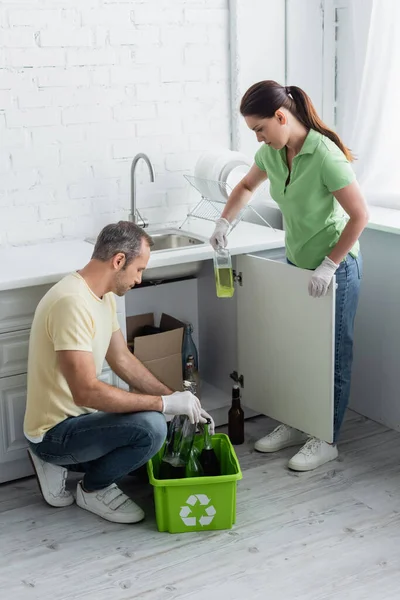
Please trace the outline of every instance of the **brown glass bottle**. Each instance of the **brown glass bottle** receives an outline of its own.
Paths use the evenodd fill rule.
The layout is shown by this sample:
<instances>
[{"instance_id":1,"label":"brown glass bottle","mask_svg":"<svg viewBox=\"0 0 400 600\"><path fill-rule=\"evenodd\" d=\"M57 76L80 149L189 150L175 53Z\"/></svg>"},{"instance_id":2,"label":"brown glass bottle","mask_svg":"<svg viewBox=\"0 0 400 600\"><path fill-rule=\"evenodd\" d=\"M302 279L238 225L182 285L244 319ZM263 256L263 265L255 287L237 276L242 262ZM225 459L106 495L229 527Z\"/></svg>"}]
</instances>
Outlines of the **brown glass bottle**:
<instances>
[{"instance_id":1,"label":"brown glass bottle","mask_svg":"<svg viewBox=\"0 0 400 600\"><path fill-rule=\"evenodd\" d=\"M228 416L228 435L232 444L239 445L244 443L244 413L241 407L240 400L240 388L238 384L234 384L232 390L232 405L229 411Z\"/></svg>"}]
</instances>

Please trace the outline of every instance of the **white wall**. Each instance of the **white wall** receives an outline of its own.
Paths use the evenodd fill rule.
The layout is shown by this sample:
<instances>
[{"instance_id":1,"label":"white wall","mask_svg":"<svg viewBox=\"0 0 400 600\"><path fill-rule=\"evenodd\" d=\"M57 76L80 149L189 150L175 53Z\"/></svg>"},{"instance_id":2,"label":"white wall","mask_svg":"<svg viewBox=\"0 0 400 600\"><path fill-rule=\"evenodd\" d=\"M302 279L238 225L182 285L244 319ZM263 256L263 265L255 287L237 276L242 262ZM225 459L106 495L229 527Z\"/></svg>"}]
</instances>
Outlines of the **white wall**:
<instances>
[{"instance_id":1,"label":"white wall","mask_svg":"<svg viewBox=\"0 0 400 600\"><path fill-rule=\"evenodd\" d=\"M338 21L337 52L337 130L344 140L348 139L355 117L354 112L361 86L369 29L372 0L336 0Z\"/></svg>"},{"instance_id":2,"label":"white wall","mask_svg":"<svg viewBox=\"0 0 400 600\"><path fill-rule=\"evenodd\" d=\"M239 111L240 103L242 96L251 85L261 80L272 79L284 84L285 80L285 0L230 0L230 27L231 95L232 129L232 149L242 152L252 159L259 146L254 132L250 131ZM280 211L270 203L269 183L259 187L252 200L252 205L273 227L282 228L282 220ZM248 211L243 219L258 224L263 224L259 217Z\"/></svg>"},{"instance_id":3,"label":"white wall","mask_svg":"<svg viewBox=\"0 0 400 600\"><path fill-rule=\"evenodd\" d=\"M324 6L331 0L250 0L231 0L231 37L232 137L233 148L253 157L259 146L254 133L249 130L239 112L240 99L251 84L269 78L282 84L297 85L305 89L313 101L317 110L328 122L332 122L332 86L334 78L332 69L331 76L332 83L329 87L329 76L323 69L332 68L332 64L327 59L328 52L323 53L323 49L327 42L323 34L323 20L330 20L331 31L334 35L332 23L332 10L324 10ZM252 200L252 205L273 227L282 228L281 214L270 201L268 182L259 188ZM248 212L245 219L260 224L259 218Z\"/></svg>"},{"instance_id":4,"label":"white wall","mask_svg":"<svg viewBox=\"0 0 400 600\"><path fill-rule=\"evenodd\" d=\"M249 156L253 156L259 147L255 134L248 129L239 111L240 102L243 95L250 86L258 81L270 79L285 84L285 0L230 0L231 10L230 14L231 24L231 65L232 113L232 143L233 149L243 152Z\"/></svg>"},{"instance_id":5,"label":"white wall","mask_svg":"<svg viewBox=\"0 0 400 600\"><path fill-rule=\"evenodd\" d=\"M138 186L138 206L152 224L184 218L190 201L196 199L182 175L191 172L199 152L213 145L230 147L230 108L228 44L228 0L158 0L154 2L139 0L3 0L0 10L0 244L18 244L62 237L94 235L105 223L128 216L130 199L130 163L136 152L147 152L155 165L157 184ZM147 173L142 165L138 176L147 182Z\"/></svg>"},{"instance_id":6,"label":"white wall","mask_svg":"<svg viewBox=\"0 0 400 600\"><path fill-rule=\"evenodd\" d=\"M336 0L287 0L287 26L286 30L287 40L287 85L295 85L303 88L310 97L318 113L329 127L333 127L335 116L335 4Z\"/></svg>"},{"instance_id":7,"label":"white wall","mask_svg":"<svg viewBox=\"0 0 400 600\"><path fill-rule=\"evenodd\" d=\"M311 98L318 112L322 115L323 95L323 13L321 0L287 0L287 7L287 85L294 85L303 88Z\"/></svg>"}]
</instances>

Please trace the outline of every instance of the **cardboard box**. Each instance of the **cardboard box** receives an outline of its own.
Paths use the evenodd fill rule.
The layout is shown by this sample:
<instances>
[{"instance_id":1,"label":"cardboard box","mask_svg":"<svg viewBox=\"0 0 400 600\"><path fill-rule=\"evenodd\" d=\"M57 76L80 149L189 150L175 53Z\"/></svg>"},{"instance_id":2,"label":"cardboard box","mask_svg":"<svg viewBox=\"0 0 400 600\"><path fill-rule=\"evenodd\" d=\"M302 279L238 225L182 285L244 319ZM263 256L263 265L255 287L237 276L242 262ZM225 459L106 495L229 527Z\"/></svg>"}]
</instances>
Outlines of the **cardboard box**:
<instances>
[{"instance_id":1,"label":"cardboard box","mask_svg":"<svg viewBox=\"0 0 400 600\"><path fill-rule=\"evenodd\" d=\"M127 317L126 321L127 331L127 343L134 355L164 384L174 391L179 391L183 390L182 361L182 346L184 327L184 323L166 314L162 314L160 324L161 332L149 335L141 336L140 331L147 325L154 326L154 315L151 313L142 315Z\"/></svg>"}]
</instances>

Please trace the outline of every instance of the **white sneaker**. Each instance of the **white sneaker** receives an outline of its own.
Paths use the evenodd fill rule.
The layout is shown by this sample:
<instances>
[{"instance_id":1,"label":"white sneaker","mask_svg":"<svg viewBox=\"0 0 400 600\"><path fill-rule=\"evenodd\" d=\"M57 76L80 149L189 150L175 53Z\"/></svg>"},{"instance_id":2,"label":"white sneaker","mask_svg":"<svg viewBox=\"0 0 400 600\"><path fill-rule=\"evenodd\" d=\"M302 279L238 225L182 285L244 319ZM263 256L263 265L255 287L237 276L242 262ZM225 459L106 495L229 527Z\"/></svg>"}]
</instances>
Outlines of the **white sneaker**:
<instances>
[{"instance_id":1,"label":"white sneaker","mask_svg":"<svg viewBox=\"0 0 400 600\"><path fill-rule=\"evenodd\" d=\"M28 448L27 451L38 480L39 488L45 501L50 505L54 507L64 507L73 504L74 500L73 494L65 489L65 486L68 473L67 469L61 466L51 464L44 461L37 456Z\"/></svg>"},{"instance_id":2,"label":"white sneaker","mask_svg":"<svg viewBox=\"0 0 400 600\"><path fill-rule=\"evenodd\" d=\"M279 451L284 448L301 444L307 440L308 436L302 432L298 430L283 424L281 424L271 433L257 441L254 446L257 451L266 453Z\"/></svg>"},{"instance_id":3,"label":"white sneaker","mask_svg":"<svg viewBox=\"0 0 400 600\"><path fill-rule=\"evenodd\" d=\"M76 499L77 505L109 521L117 523L135 523L143 520L145 515L142 509L138 506L114 483L102 490L91 492L84 491L80 481L77 486Z\"/></svg>"},{"instance_id":4,"label":"white sneaker","mask_svg":"<svg viewBox=\"0 0 400 600\"><path fill-rule=\"evenodd\" d=\"M296 455L289 461L288 466L291 469L297 471L309 471L337 458L338 456L338 451L336 445L331 445L326 442L313 437L311 437Z\"/></svg>"}]
</instances>

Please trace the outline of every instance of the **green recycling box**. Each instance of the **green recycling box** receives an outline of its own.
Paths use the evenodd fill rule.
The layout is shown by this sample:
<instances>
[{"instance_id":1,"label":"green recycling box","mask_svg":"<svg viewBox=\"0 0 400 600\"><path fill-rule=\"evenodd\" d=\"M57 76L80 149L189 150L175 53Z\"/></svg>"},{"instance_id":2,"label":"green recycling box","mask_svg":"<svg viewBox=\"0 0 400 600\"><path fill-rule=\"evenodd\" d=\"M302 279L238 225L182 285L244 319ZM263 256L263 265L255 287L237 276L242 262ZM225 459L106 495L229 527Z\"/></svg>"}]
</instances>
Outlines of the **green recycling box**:
<instances>
[{"instance_id":1,"label":"green recycling box","mask_svg":"<svg viewBox=\"0 0 400 600\"><path fill-rule=\"evenodd\" d=\"M181 533L193 531L231 529L236 519L236 493L237 481L243 477L240 466L233 447L227 435L223 434L214 434L212 438L213 447L220 462L222 475L210 477L198 477L169 480L163 480L157 479L163 449L147 463L149 480L154 489L154 495L157 527L160 532ZM201 445L202 438L198 437L195 441L196 445Z\"/></svg>"}]
</instances>

